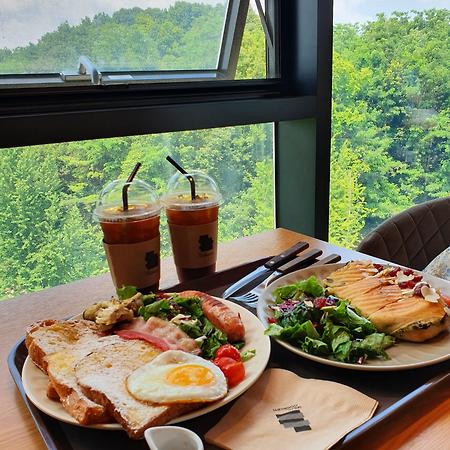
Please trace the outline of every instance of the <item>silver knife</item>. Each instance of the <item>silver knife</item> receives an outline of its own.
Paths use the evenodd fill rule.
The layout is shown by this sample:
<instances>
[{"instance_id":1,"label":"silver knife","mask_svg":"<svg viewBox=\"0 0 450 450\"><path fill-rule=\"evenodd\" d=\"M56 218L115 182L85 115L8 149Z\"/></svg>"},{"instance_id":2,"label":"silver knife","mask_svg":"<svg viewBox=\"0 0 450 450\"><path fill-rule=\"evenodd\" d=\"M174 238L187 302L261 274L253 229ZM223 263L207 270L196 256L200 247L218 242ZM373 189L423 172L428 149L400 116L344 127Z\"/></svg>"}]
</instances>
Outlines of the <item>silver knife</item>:
<instances>
[{"instance_id":1,"label":"silver knife","mask_svg":"<svg viewBox=\"0 0 450 450\"><path fill-rule=\"evenodd\" d=\"M284 251L280 254L272 258L263 265L259 267L232 285L223 293L222 298L226 299L234 295L238 294L240 290L247 289L248 291L250 284L252 286L259 283L271 274L276 269L287 262L293 257L303 250L308 248L309 244L305 242L301 241Z\"/></svg>"}]
</instances>

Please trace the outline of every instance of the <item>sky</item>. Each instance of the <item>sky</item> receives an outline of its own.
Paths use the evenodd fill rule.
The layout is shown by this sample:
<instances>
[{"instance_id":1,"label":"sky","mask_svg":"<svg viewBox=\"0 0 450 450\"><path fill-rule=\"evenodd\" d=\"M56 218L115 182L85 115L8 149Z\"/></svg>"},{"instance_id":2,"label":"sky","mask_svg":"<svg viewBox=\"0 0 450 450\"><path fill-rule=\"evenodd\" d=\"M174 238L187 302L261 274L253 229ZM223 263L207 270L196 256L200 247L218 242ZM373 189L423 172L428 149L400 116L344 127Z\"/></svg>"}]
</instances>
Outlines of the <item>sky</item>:
<instances>
[{"instance_id":1,"label":"sky","mask_svg":"<svg viewBox=\"0 0 450 450\"><path fill-rule=\"evenodd\" d=\"M394 11L401 11L420 10L432 8L449 8L450 0L334 0L334 23L345 23L366 22L376 17L376 14L383 12L388 15Z\"/></svg>"},{"instance_id":2,"label":"sky","mask_svg":"<svg viewBox=\"0 0 450 450\"><path fill-rule=\"evenodd\" d=\"M14 48L18 46L24 46L31 42L36 42L46 32L55 30L64 21L74 24L78 23L84 16L92 17L99 12L111 13L121 8L142 7L158 7L163 8L172 5L176 0L0 0L0 47ZM404 11L414 9L420 10L434 7L449 8L449 0L335 0L335 23L364 22L372 19L380 12L390 13L395 10ZM196 0L199 2L211 4L224 3L225 0Z\"/></svg>"}]
</instances>

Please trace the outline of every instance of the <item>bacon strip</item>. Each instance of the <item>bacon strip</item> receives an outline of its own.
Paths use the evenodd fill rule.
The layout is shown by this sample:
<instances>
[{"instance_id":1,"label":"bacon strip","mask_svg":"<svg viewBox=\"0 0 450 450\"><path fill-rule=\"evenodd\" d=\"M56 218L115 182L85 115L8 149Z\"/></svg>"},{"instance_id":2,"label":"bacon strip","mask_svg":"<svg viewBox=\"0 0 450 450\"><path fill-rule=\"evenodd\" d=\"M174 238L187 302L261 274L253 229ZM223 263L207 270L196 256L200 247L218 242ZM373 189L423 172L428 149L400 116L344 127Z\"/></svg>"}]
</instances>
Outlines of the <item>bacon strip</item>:
<instances>
[{"instance_id":1,"label":"bacon strip","mask_svg":"<svg viewBox=\"0 0 450 450\"><path fill-rule=\"evenodd\" d=\"M175 325L165 320L155 317L150 317L146 323L143 318L136 318L131 322L123 326L118 330L114 332L125 339L138 339L145 340L160 349L164 351L171 349L181 350L192 354L199 355L201 351L196 341L190 337Z\"/></svg>"},{"instance_id":2,"label":"bacon strip","mask_svg":"<svg viewBox=\"0 0 450 450\"><path fill-rule=\"evenodd\" d=\"M149 333L131 330L118 330L114 333L122 338L130 340L133 339L138 339L146 341L163 351L166 351L170 349L170 346L164 340L152 335Z\"/></svg>"}]
</instances>

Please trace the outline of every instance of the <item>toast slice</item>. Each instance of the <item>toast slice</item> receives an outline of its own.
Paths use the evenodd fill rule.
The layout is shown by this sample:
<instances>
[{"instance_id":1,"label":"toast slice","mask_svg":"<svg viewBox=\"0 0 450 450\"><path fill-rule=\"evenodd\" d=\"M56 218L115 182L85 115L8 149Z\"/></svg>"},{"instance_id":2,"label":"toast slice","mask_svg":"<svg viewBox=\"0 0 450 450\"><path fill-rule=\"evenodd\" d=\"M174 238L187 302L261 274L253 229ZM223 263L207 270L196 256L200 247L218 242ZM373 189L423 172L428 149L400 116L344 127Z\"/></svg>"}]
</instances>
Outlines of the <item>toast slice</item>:
<instances>
[{"instance_id":1,"label":"toast slice","mask_svg":"<svg viewBox=\"0 0 450 450\"><path fill-rule=\"evenodd\" d=\"M202 406L202 404L198 403L163 405L158 405L137 401L128 391L126 385L126 378L135 370L155 358L161 351L146 342L138 340L123 341L97 350L82 358L76 365L75 372L78 383L87 397L104 406L110 415L119 422L132 439L138 439L142 437L146 429L152 426L161 425L186 412Z\"/></svg>"},{"instance_id":2,"label":"toast slice","mask_svg":"<svg viewBox=\"0 0 450 450\"><path fill-rule=\"evenodd\" d=\"M49 380L47 387L46 393L47 397L51 400L58 401L59 403L60 399L60 398L51 381Z\"/></svg>"},{"instance_id":3,"label":"toast slice","mask_svg":"<svg viewBox=\"0 0 450 450\"><path fill-rule=\"evenodd\" d=\"M47 389L47 394L59 399L63 407L80 423L84 425L110 421L110 417L103 406L98 404L86 397L77 383L74 368L76 363L93 350L122 341L118 336L106 336L91 322L83 320L63 321L50 320L33 324L28 330L26 340L29 355L35 364L49 376L51 389Z\"/></svg>"}]
</instances>

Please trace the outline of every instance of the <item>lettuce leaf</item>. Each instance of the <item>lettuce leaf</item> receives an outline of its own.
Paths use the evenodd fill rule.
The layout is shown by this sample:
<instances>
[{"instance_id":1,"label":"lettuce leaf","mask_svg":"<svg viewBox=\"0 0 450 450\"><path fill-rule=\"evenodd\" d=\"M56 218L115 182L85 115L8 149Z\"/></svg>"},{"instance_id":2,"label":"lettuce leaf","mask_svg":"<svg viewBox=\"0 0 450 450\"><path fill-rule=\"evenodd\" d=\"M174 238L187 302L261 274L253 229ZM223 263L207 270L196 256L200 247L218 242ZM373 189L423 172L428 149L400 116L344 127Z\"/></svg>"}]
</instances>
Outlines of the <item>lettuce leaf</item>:
<instances>
[{"instance_id":1,"label":"lettuce leaf","mask_svg":"<svg viewBox=\"0 0 450 450\"><path fill-rule=\"evenodd\" d=\"M349 328L350 330L357 329L359 333L364 333L365 335L373 333L377 331L373 324L367 319L359 315L349 306L347 302L341 301L337 307L331 311L328 312L328 318L332 319L333 322L341 324Z\"/></svg>"},{"instance_id":2,"label":"lettuce leaf","mask_svg":"<svg viewBox=\"0 0 450 450\"><path fill-rule=\"evenodd\" d=\"M208 338L204 340L201 344L202 356L206 358L210 359L214 358L216 352L219 347L224 344L228 343L227 336L223 332L216 328L205 317L204 321L203 334Z\"/></svg>"},{"instance_id":3,"label":"lettuce leaf","mask_svg":"<svg viewBox=\"0 0 450 450\"><path fill-rule=\"evenodd\" d=\"M303 294L313 297L318 297L324 295L324 289L318 281L316 277L312 276L309 278L290 285L282 286L278 288L273 291L273 295L277 304L289 299L298 299Z\"/></svg>"},{"instance_id":4,"label":"lettuce leaf","mask_svg":"<svg viewBox=\"0 0 450 450\"><path fill-rule=\"evenodd\" d=\"M297 323L291 326L283 327L278 324L272 324L266 329L265 334L270 336L275 337L291 342L295 344L300 343L307 337L314 339L321 339L319 334L310 320L302 323Z\"/></svg>"},{"instance_id":5,"label":"lettuce leaf","mask_svg":"<svg viewBox=\"0 0 450 450\"><path fill-rule=\"evenodd\" d=\"M241 361L244 362L248 361L256 355L256 349L250 349L244 352L241 352L240 357L241 355Z\"/></svg>"},{"instance_id":6,"label":"lettuce leaf","mask_svg":"<svg viewBox=\"0 0 450 450\"><path fill-rule=\"evenodd\" d=\"M327 344L320 340L311 338L307 336L301 346L302 350L310 354L321 356L327 356L329 353L329 349L327 345Z\"/></svg>"},{"instance_id":7,"label":"lettuce leaf","mask_svg":"<svg viewBox=\"0 0 450 450\"><path fill-rule=\"evenodd\" d=\"M197 297L191 297L187 298L183 297L175 296L171 298L176 304L186 309L190 314L192 316L196 318L200 318L204 315L201 306L201 300Z\"/></svg>"},{"instance_id":8,"label":"lettuce leaf","mask_svg":"<svg viewBox=\"0 0 450 450\"><path fill-rule=\"evenodd\" d=\"M134 286L124 286L121 288L117 288L116 291L119 300L125 300L130 298L134 296L138 292L136 287Z\"/></svg>"},{"instance_id":9,"label":"lettuce leaf","mask_svg":"<svg viewBox=\"0 0 450 450\"><path fill-rule=\"evenodd\" d=\"M161 300L154 302L144 306L140 307L138 311L138 314L143 317L146 322L151 316L155 316L166 320L168 314L170 311L170 307L169 303L167 299L161 299Z\"/></svg>"},{"instance_id":10,"label":"lettuce leaf","mask_svg":"<svg viewBox=\"0 0 450 450\"><path fill-rule=\"evenodd\" d=\"M352 344L352 354L355 360L359 357L362 356L371 358L376 357L381 357L385 359L389 359L389 357L385 351L385 349L391 347L395 342L395 338L392 337L383 333L373 333L360 341L354 341Z\"/></svg>"}]
</instances>

